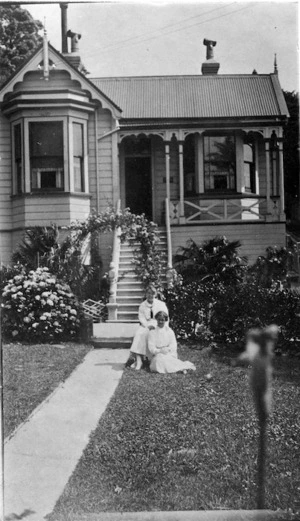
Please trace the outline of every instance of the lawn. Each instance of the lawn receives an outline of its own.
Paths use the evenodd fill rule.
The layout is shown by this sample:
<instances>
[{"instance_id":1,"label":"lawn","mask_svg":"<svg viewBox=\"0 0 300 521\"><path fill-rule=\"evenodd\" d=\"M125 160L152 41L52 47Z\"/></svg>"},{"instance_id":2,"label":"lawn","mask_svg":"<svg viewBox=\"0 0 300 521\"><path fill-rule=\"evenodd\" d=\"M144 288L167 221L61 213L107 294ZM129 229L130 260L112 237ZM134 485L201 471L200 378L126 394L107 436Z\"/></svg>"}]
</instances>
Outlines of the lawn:
<instances>
[{"instance_id":1,"label":"lawn","mask_svg":"<svg viewBox=\"0 0 300 521\"><path fill-rule=\"evenodd\" d=\"M4 421L4 437L9 436L21 423L25 421L32 412L59 384L65 380L82 360L92 346L74 343L50 344L42 344L34 345L15 343L3 345L3 399Z\"/></svg>"},{"instance_id":2,"label":"lawn","mask_svg":"<svg viewBox=\"0 0 300 521\"><path fill-rule=\"evenodd\" d=\"M256 509L256 467L258 428L248 384L249 368L232 365L230 357L222 357L205 350L201 351L182 346L178 349L180 358L190 360L196 364L197 372L188 374L162 375L126 370L117 389L90 440L49 521L72 519L72 515L80 515L110 511L132 511L226 509ZM300 511L300 467L299 463L300 435L300 360L283 358L275 360L273 400L274 406L268 429L268 446L266 508ZM208 373L212 375L211 379L205 378Z\"/></svg>"}]
</instances>

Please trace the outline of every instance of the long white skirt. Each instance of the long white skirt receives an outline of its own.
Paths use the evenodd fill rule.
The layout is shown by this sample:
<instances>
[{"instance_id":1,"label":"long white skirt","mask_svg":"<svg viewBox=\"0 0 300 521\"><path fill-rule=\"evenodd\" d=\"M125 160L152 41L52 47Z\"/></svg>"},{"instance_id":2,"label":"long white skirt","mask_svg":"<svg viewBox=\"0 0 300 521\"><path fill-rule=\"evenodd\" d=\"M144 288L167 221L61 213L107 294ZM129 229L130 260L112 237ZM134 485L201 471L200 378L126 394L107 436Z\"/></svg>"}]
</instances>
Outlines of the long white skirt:
<instances>
[{"instance_id":1,"label":"long white skirt","mask_svg":"<svg viewBox=\"0 0 300 521\"><path fill-rule=\"evenodd\" d=\"M147 347L149 330L148 327L144 327L140 325L137 330L134 336L132 344L130 350L133 353L141 355L147 355ZM155 326L157 321L153 321L153 325Z\"/></svg>"},{"instance_id":2,"label":"long white skirt","mask_svg":"<svg viewBox=\"0 0 300 521\"><path fill-rule=\"evenodd\" d=\"M154 372L163 373L172 373L181 372L185 370L196 370L195 366L192 362L186 361L182 361L172 355L159 353L160 354L155 355L151 361L150 366L150 371Z\"/></svg>"}]
</instances>

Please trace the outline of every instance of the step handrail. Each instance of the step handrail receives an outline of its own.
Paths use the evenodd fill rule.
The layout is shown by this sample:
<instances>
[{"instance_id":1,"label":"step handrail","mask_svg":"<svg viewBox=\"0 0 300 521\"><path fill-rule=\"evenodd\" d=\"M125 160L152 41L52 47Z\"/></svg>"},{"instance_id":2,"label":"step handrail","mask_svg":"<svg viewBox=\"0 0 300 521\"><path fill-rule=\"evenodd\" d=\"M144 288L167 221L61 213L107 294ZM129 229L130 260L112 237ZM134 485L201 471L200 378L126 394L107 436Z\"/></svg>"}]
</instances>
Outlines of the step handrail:
<instances>
[{"instance_id":1,"label":"step handrail","mask_svg":"<svg viewBox=\"0 0 300 521\"><path fill-rule=\"evenodd\" d=\"M169 201L167 197L165 200L165 221L166 225L167 243L167 250L168 254L167 261L167 281L170 282L171 275L173 267L172 260L172 248L171 233L170 218Z\"/></svg>"},{"instance_id":2,"label":"step handrail","mask_svg":"<svg viewBox=\"0 0 300 521\"><path fill-rule=\"evenodd\" d=\"M120 248L120 240L121 230L119 226L114 232L113 245L112 260L110 264L108 276L110 282L109 301L108 308L109 320L116 320L117 310L116 295L117 297L117 286L119 270ZM121 203L120 199L118 201L116 210L117 214L120 213Z\"/></svg>"}]
</instances>

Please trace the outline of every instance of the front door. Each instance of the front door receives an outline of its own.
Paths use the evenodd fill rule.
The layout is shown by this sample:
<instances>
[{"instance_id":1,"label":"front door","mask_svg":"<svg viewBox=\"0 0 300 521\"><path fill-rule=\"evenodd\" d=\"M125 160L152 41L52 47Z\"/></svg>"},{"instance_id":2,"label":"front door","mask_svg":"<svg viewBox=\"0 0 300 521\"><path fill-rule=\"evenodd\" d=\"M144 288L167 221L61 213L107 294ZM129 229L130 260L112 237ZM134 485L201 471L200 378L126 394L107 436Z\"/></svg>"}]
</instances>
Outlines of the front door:
<instances>
[{"instance_id":1,"label":"front door","mask_svg":"<svg viewBox=\"0 0 300 521\"><path fill-rule=\"evenodd\" d=\"M132 213L136 214L140 214L144 213L147 218L151 220L152 218L152 190L151 167L151 157L148 156L144 157L125 157L125 179L126 201L126 207L129 207Z\"/></svg>"}]
</instances>

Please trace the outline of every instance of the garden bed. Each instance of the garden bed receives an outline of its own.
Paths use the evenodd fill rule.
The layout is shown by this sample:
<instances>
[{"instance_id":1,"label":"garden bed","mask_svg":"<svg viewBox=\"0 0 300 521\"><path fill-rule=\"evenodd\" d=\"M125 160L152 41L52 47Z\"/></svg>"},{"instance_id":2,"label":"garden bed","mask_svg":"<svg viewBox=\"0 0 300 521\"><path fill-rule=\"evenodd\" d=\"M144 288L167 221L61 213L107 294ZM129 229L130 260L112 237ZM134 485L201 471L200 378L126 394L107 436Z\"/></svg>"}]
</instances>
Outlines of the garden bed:
<instances>
[{"instance_id":1,"label":"garden bed","mask_svg":"<svg viewBox=\"0 0 300 521\"><path fill-rule=\"evenodd\" d=\"M4 421L4 437L9 436L21 423L25 421L32 412L61 382L65 381L91 348L92 346L74 343L48 344L39 344L35 345L16 343L3 345L3 399Z\"/></svg>"},{"instance_id":2,"label":"garden bed","mask_svg":"<svg viewBox=\"0 0 300 521\"><path fill-rule=\"evenodd\" d=\"M179 357L196 363L197 369L196 373L168 375L151 374L145 371L136 372L129 369L125 371L118 387L90 440L49 521L53 521L60 516L65 520L72 519L72 515L120 511L150 511L238 509L252 510L256 508L256 468L258 427L248 383L249 367L232 366L229 358L186 347L179 347ZM274 408L268 430L268 447L266 501L266 508L271 510L282 509L300 510L299 502L300 478L299 462L300 436L299 408L300 396L300 365L298 359L282 359L276 360L274 380Z\"/></svg>"}]
</instances>

